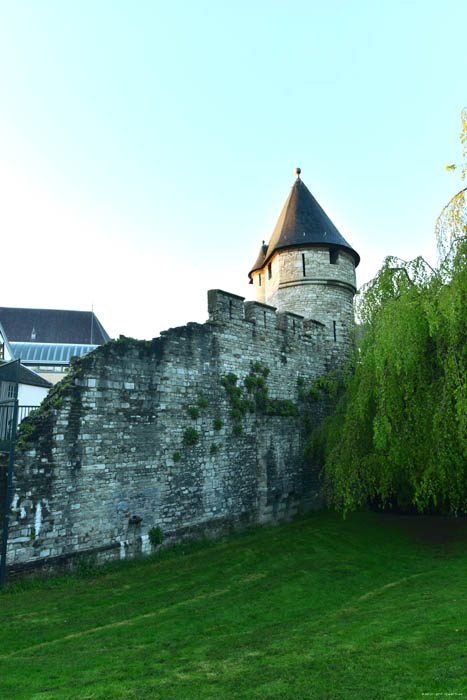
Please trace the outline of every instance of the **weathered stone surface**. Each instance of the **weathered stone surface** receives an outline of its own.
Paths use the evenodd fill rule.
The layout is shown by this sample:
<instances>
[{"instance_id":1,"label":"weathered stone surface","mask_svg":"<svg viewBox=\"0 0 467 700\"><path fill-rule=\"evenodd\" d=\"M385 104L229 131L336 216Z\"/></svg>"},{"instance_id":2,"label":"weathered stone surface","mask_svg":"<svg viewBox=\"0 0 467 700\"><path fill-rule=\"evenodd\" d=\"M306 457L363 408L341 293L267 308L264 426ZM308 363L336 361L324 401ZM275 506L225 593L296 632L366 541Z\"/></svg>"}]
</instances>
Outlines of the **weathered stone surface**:
<instances>
[{"instance_id":1,"label":"weathered stone surface","mask_svg":"<svg viewBox=\"0 0 467 700\"><path fill-rule=\"evenodd\" d=\"M221 378L234 372L240 387L256 362L268 369L267 384L270 398L298 402L298 377L308 383L321 376L332 366L335 340L329 338L329 328L317 322L305 322L297 313L276 313L273 307L252 301L244 305L243 298L214 289L208 294L209 322L167 330L151 342L124 339L106 344L75 363L71 373L32 421L33 430L23 448L18 450L14 480L14 508L11 519L7 561L11 572L30 569L37 562L47 568L70 560L76 554L94 552L100 561L151 551L149 532L158 526L169 542L199 533L217 534L230 526L269 522L294 515L297 511L317 504L317 476L301 457L304 444L303 415L268 415L256 410L240 419L231 416L232 406ZM199 440L188 446L184 437L188 428L196 429ZM313 420L321 420L323 407L316 405ZM188 407L198 407L199 417L190 417ZM234 432L240 423L243 432Z\"/></svg>"},{"instance_id":2,"label":"weathered stone surface","mask_svg":"<svg viewBox=\"0 0 467 700\"><path fill-rule=\"evenodd\" d=\"M252 277L256 299L281 311L294 312L301 315L307 320L312 319L323 324L334 366L336 366L346 358L353 326L353 297L356 290L355 261L352 253L339 249L331 259L331 247L324 245L316 245L309 248L296 248L281 250L274 255L268 266L255 272Z\"/></svg>"}]
</instances>

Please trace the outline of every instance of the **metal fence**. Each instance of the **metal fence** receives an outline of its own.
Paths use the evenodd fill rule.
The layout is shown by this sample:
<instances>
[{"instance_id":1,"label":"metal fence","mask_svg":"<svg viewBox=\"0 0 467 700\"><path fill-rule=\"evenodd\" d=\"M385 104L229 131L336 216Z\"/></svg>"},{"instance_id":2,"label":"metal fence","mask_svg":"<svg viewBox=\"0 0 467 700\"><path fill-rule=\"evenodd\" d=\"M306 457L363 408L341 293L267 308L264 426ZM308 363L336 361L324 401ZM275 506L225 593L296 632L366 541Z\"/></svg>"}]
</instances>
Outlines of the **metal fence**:
<instances>
[{"instance_id":1,"label":"metal fence","mask_svg":"<svg viewBox=\"0 0 467 700\"><path fill-rule=\"evenodd\" d=\"M14 409L14 401L2 401L0 404L0 451L6 451L1 448L5 446L5 442L9 443L13 421ZM37 409L37 406L18 406L18 415L17 424L19 425L33 410Z\"/></svg>"}]
</instances>

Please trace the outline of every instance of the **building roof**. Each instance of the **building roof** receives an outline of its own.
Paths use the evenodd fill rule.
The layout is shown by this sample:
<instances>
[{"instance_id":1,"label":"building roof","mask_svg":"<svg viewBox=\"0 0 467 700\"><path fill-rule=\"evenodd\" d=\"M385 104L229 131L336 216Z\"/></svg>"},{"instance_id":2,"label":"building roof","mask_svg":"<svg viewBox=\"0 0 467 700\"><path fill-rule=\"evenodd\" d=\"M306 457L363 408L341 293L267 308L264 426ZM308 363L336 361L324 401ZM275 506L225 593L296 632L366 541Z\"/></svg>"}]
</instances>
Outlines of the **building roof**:
<instances>
[{"instance_id":1,"label":"building roof","mask_svg":"<svg viewBox=\"0 0 467 700\"><path fill-rule=\"evenodd\" d=\"M11 347L6 333L1 323L0 324L0 342L2 342L2 338L7 352L3 354L7 354L10 358L10 359L14 359L14 353Z\"/></svg>"},{"instance_id":2,"label":"building roof","mask_svg":"<svg viewBox=\"0 0 467 700\"><path fill-rule=\"evenodd\" d=\"M51 387L52 383L39 375L37 373L21 364L18 364L13 371L13 362L8 362L0 361L0 367L5 367L5 372L0 373L0 381L17 381L22 384L47 388ZM17 375L17 371L16 367L20 368ZM8 371L12 368L10 372Z\"/></svg>"},{"instance_id":3,"label":"building roof","mask_svg":"<svg viewBox=\"0 0 467 700\"><path fill-rule=\"evenodd\" d=\"M10 342L27 342L71 344L99 345L107 342L111 339L93 312L84 311L20 308L0 307L0 319Z\"/></svg>"},{"instance_id":4,"label":"building roof","mask_svg":"<svg viewBox=\"0 0 467 700\"><path fill-rule=\"evenodd\" d=\"M326 244L347 250L354 256L356 267L360 260L358 253L348 244L300 178L298 174L272 235L266 251L263 255L264 245L257 260L250 272L249 277L255 271L264 267L276 251L284 248Z\"/></svg>"},{"instance_id":5,"label":"building roof","mask_svg":"<svg viewBox=\"0 0 467 700\"><path fill-rule=\"evenodd\" d=\"M265 243L263 240L263 242L259 252L257 259L254 266L252 270L253 271L260 269L262 269L264 266L265 261L268 249L268 247Z\"/></svg>"},{"instance_id":6,"label":"building roof","mask_svg":"<svg viewBox=\"0 0 467 700\"><path fill-rule=\"evenodd\" d=\"M34 364L69 365L71 357L80 357L97 348L97 345L72 344L46 343L28 343L12 342L11 346L14 352L14 356L24 362Z\"/></svg>"}]
</instances>

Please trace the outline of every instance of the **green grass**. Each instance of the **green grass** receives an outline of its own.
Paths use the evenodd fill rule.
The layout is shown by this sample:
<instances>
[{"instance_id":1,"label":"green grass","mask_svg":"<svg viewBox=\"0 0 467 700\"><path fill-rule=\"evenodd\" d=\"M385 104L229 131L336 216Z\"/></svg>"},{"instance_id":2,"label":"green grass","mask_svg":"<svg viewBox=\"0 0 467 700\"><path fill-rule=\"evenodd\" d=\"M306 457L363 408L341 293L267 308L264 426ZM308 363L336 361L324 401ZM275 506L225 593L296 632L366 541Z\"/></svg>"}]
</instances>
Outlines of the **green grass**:
<instances>
[{"instance_id":1,"label":"green grass","mask_svg":"<svg viewBox=\"0 0 467 700\"><path fill-rule=\"evenodd\" d=\"M273 528L263 528L214 543L182 546L155 558L125 563L88 578L60 578L6 587L0 598L0 700L102 700L117 699L206 700L228 698L273 700L350 699L364 700L429 698L435 696L467 696L466 612L467 608L467 523L439 518L405 518L368 513L355 514L344 521L334 514L321 513Z\"/></svg>"}]
</instances>

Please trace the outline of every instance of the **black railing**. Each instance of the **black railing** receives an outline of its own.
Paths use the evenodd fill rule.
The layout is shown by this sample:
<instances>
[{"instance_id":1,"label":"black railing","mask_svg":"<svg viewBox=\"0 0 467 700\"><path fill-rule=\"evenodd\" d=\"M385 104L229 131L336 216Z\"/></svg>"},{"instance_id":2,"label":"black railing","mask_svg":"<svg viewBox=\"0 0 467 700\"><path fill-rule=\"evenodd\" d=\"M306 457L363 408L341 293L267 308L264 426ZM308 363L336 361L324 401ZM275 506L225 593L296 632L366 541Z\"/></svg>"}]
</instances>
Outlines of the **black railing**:
<instances>
[{"instance_id":1,"label":"black railing","mask_svg":"<svg viewBox=\"0 0 467 700\"><path fill-rule=\"evenodd\" d=\"M11 432L13 422L14 408L13 400L9 401L0 401L0 451L8 451ZM18 425L33 411L39 407L35 406L20 406L18 408L18 414L17 423Z\"/></svg>"},{"instance_id":2,"label":"black railing","mask_svg":"<svg viewBox=\"0 0 467 700\"><path fill-rule=\"evenodd\" d=\"M38 407L39 406L25 406L19 405L18 408L18 424L20 424L31 412L35 411Z\"/></svg>"}]
</instances>

